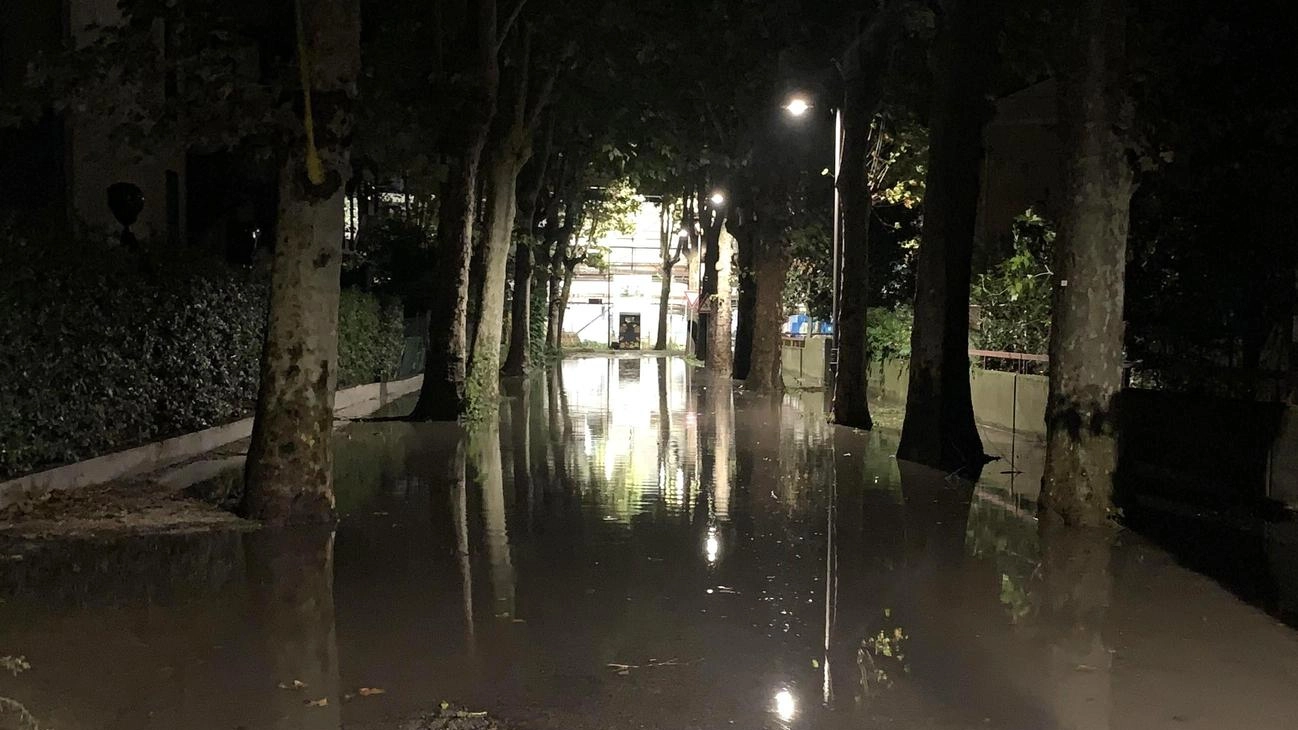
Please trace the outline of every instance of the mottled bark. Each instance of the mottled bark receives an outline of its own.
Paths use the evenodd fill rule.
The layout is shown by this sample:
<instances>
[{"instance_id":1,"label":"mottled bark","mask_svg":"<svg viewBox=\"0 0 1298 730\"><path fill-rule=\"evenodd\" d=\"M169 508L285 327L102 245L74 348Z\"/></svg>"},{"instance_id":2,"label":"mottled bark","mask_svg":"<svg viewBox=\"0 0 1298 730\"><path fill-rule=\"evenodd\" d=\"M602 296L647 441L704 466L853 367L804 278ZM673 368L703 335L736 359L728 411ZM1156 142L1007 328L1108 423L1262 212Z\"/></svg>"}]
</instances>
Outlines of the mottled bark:
<instances>
[{"instance_id":1,"label":"mottled bark","mask_svg":"<svg viewBox=\"0 0 1298 730\"><path fill-rule=\"evenodd\" d=\"M756 248L760 244L752 222L744 226L744 231L737 234L737 270L738 292L736 299L736 321L733 360L733 377L738 380L747 380L752 364L757 296L755 272Z\"/></svg>"},{"instance_id":2,"label":"mottled bark","mask_svg":"<svg viewBox=\"0 0 1298 730\"><path fill-rule=\"evenodd\" d=\"M357 0L299 0L298 44L304 102L301 131L291 146L280 175L280 196L266 335L262 356L260 388L245 473L246 486L240 510L246 516L279 525L334 520L331 441L337 368L337 320L344 220L344 183L350 175L348 143L350 139L359 65L359 4Z\"/></svg>"},{"instance_id":3,"label":"mottled bark","mask_svg":"<svg viewBox=\"0 0 1298 730\"><path fill-rule=\"evenodd\" d=\"M1056 281L1050 347L1050 377L1047 410L1047 454L1040 502L1043 522L1059 521L1069 525L1096 525L1104 523L1112 505L1112 480L1117 464L1115 400L1121 388L1124 351L1124 283L1129 215L1133 176L1123 132L1130 125L1130 105L1124 93L1124 0L1080 0L1067 17L1069 55L1058 75L1061 125L1065 142L1064 192L1056 242Z\"/></svg>"},{"instance_id":4,"label":"mottled bark","mask_svg":"<svg viewBox=\"0 0 1298 730\"><path fill-rule=\"evenodd\" d=\"M750 365L745 382L745 388L753 391L777 393L783 390L781 362L783 310L783 292L790 261L783 247L778 241L758 240L753 261L753 283L752 328Z\"/></svg>"},{"instance_id":5,"label":"mottled bark","mask_svg":"<svg viewBox=\"0 0 1298 730\"><path fill-rule=\"evenodd\" d=\"M709 321L709 338L705 366L720 377L730 378L732 370L732 308L731 283L735 238L722 226L716 238L716 259L714 267L714 292L712 298L712 306L713 314Z\"/></svg>"},{"instance_id":6,"label":"mottled bark","mask_svg":"<svg viewBox=\"0 0 1298 730\"><path fill-rule=\"evenodd\" d=\"M450 168L438 212L436 267L438 281L430 296L429 333L422 387L412 417L427 420L456 420L464 411L468 348L467 318L469 294L469 275L476 210L479 167L495 106L498 77L496 33L496 2L485 0L477 6L478 13L466 27L462 53L455 56L462 60L466 98L457 111L456 124L448 131Z\"/></svg>"},{"instance_id":7,"label":"mottled bark","mask_svg":"<svg viewBox=\"0 0 1298 730\"><path fill-rule=\"evenodd\" d=\"M516 180L524 160L513 149L496 150L488 166L487 209L482 243L484 264L483 278L478 309L478 325L475 332L466 390L466 413L494 419L494 405L498 399L501 341L504 311L505 282L516 211Z\"/></svg>"},{"instance_id":8,"label":"mottled bark","mask_svg":"<svg viewBox=\"0 0 1298 730\"><path fill-rule=\"evenodd\" d=\"M906 410L898 457L948 471L973 469L986 461L974 418L970 388L969 333L968 320L972 258L983 151L983 127L994 111L986 95L996 63L995 39L1000 25L1000 0L985 4L968 0L952 0L944 4L945 14L937 51L937 68L930 126L930 148L924 207L924 224L916 268L916 294Z\"/></svg>"}]
</instances>

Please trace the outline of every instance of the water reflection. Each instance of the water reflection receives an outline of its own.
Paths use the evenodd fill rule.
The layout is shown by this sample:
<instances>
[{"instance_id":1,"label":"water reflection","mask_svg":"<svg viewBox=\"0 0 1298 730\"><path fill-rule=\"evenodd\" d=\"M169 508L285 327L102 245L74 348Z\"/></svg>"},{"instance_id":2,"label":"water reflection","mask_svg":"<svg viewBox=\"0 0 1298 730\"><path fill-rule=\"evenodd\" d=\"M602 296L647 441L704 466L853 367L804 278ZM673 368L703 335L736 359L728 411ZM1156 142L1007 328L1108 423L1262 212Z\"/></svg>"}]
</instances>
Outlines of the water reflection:
<instances>
[{"instance_id":1,"label":"water reflection","mask_svg":"<svg viewBox=\"0 0 1298 730\"><path fill-rule=\"evenodd\" d=\"M15 678L0 677L0 696L15 696L57 728L381 727L447 699L494 711L531 728L1160 728L1288 728L1298 713L1298 644L1292 633L1132 535L1041 534L1011 475L988 474L978 485L893 460L896 435L833 428L805 393L777 399L739 392L674 358L585 358L506 386L500 424L470 432L448 424L367 423L350 427L338 454L338 503L344 515L335 540L289 534L189 536L158 540L1 546L0 582L0 653L25 653L35 668ZM359 687L382 687L382 695L359 696ZM85 665L115 667L114 672L86 673Z\"/></svg>"}]
</instances>

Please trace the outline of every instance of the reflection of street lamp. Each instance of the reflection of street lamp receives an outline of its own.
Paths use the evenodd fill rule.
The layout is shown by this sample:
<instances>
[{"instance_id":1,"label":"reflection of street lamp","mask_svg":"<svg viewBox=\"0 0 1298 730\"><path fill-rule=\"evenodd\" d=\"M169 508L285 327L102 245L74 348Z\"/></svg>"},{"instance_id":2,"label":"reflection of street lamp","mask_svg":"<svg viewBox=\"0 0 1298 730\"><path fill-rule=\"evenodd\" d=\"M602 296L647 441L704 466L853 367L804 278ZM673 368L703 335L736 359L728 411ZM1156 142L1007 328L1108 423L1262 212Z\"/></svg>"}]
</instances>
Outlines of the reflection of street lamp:
<instances>
[{"instance_id":1,"label":"reflection of street lamp","mask_svg":"<svg viewBox=\"0 0 1298 730\"><path fill-rule=\"evenodd\" d=\"M708 528L708 533L705 542L705 556L709 564L716 564L719 555L720 544L715 525Z\"/></svg>"},{"instance_id":2,"label":"reflection of street lamp","mask_svg":"<svg viewBox=\"0 0 1298 730\"><path fill-rule=\"evenodd\" d=\"M842 109L834 108L835 132L834 130L833 205L832 236L831 248L832 274L831 290L832 302L830 355L826 360L826 377L836 377L837 362L837 334L838 330L842 248L841 212L841 204L838 184L840 176L843 138L842 129ZM813 106L802 96L792 96L783 107L792 117L803 117Z\"/></svg>"},{"instance_id":3,"label":"reflection of street lamp","mask_svg":"<svg viewBox=\"0 0 1298 730\"><path fill-rule=\"evenodd\" d=\"M790 722L796 714L796 700L792 694L788 689L780 689L775 696L775 711L778 718L785 723Z\"/></svg>"}]
</instances>

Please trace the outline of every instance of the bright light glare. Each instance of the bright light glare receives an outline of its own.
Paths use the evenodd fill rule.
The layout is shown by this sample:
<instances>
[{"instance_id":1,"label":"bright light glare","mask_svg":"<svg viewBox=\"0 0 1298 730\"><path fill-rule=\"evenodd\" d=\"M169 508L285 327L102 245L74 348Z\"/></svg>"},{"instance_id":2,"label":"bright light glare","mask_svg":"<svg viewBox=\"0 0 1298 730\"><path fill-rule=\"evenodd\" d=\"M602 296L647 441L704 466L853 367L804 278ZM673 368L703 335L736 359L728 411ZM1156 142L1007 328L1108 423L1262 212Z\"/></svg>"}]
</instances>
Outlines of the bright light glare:
<instances>
[{"instance_id":1,"label":"bright light glare","mask_svg":"<svg viewBox=\"0 0 1298 730\"><path fill-rule=\"evenodd\" d=\"M811 106L806 100L800 97L794 97L784 107L793 117L800 117L804 115L810 110Z\"/></svg>"},{"instance_id":2,"label":"bright light glare","mask_svg":"<svg viewBox=\"0 0 1298 730\"><path fill-rule=\"evenodd\" d=\"M726 198L721 192L714 192L710 198L711 203L717 206L721 205L725 202Z\"/></svg>"},{"instance_id":3,"label":"bright light glare","mask_svg":"<svg viewBox=\"0 0 1298 730\"><path fill-rule=\"evenodd\" d=\"M686 228L681 228L678 232L678 236L681 238L688 238L691 232Z\"/></svg>"},{"instance_id":4,"label":"bright light glare","mask_svg":"<svg viewBox=\"0 0 1298 730\"><path fill-rule=\"evenodd\" d=\"M775 711L780 720L784 722L788 722L792 720L796 713L796 700L788 689L781 689L775 696Z\"/></svg>"},{"instance_id":5,"label":"bright light glare","mask_svg":"<svg viewBox=\"0 0 1298 730\"><path fill-rule=\"evenodd\" d=\"M705 541L705 553L708 564L715 564L719 555L719 539L714 528L710 528Z\"/></svg>"}]
</instances>

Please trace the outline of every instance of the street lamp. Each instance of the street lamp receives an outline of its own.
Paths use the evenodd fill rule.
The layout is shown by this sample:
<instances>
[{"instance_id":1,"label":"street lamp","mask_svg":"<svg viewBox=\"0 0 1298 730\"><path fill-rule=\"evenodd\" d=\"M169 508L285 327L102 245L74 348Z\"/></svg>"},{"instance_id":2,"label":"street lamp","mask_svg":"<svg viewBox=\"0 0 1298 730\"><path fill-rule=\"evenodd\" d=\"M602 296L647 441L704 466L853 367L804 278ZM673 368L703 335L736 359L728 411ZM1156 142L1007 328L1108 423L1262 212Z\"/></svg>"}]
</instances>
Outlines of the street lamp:
<instances>
[{"instance_id":1,"label":"street lamp","mask_svg":"<svg viewBox=\"0 0 1298 730\"><path fill-rule=\"evenodd\" d=\"M832 241L831 245L832 275L831 291L832 301L830 355L826 360L826 386L829 387L828 379L836 376L837 362L837 335L839 328L839 307L842 259L841 203L838 183L841 169L843 136L842 129L842 110L834 107L834 144ZM790 98L783 107L792 117L803 117L812 107L805 97L795 95Z\"/></svg>"},{"instance_id":2,"label":"street lamp","mask_svg":"<svg viewBox=\"0 0 1298 730\"><path fill-rule=\"evenodd\" d=\"M715 206L719 206L725 203L726 199L725 195L722 192L718 191L712 194L710 198L710 202Z\"/></svg>"},{"instance_id":3,"label":"street lamp","mask_svg":"<svg viewBox=\"0 0 1298 730\"><path fill-rule=\"evenodd\" d=\"M802 117L811 109L811 105L806 99L796 96L791 98L783 107L794 117Z\"/></svg>"}]
</instances>

